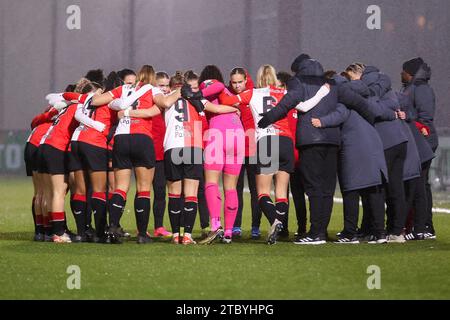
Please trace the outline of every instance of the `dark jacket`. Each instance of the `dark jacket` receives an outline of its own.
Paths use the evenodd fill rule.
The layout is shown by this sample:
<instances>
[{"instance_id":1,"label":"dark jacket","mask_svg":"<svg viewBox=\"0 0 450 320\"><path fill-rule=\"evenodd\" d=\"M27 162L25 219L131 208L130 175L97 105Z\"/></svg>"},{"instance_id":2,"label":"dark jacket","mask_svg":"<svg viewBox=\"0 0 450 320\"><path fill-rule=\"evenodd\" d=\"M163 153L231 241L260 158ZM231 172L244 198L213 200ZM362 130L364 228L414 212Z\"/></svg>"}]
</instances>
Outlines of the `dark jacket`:
<instances>
[{"instance_id":1,"label":"dark jacket","mask_svg":"<svg viewBox=\"0 0 450 320\"><path fill-rule=\"evenodd\" d=\"M371 96L378 98L382 108L392 111L399 109L399 103L395 94L391 88L391 80L387 75L380 73L376 67L367 66L360 80L367 86ZM405 132L400 120L386 119L378 118L375 123L375 127L383 143L385 150L405 142L408 141L407 133Z\"/></svg>"},{"instance_id":2,"label":"dark jacket","mask_svg":"<svg viewBox=\"0 0 450 320\"><path fill-rule=\"evenodd\" d=\"M416 116L416 121L417 121L427 126L430 130L430 134L425 138L433 150L436 150L438 146L438 136L434 124L434 118L436 105L435 104L435 94L428 82L431 76L431 71L427 64L423 64L410 83L405 85L404 90L403 88L402 93L405 97L403 98L408 101L407 103L415 110Z\"/></svg>"},{"instance_id":3,"label":"dark jacket","mask_svg":"<svg viewBox=\"0 0 450 320\"><path fill-rule=\"evenodd\" d=\"M406 121L401 121L402 126L404 131L407 135L408 139L407 146L407 153L404 164L403 177L403 181L407 181L421 176L421 162L420 157L416 143L413 134L409 125Z\"/></svg>"},{"instance_id":4,"label":"dark jacket","mask_svg":"<svg viewBox=\"0 0 450 320\"><path fill-rule=\"evenodd\" d=\"M330 127L340 126L342 143L339 158L338 173L340 186L342 191L360 190L369 187L380 185L383 183L382 176L388 179L387 169L382 141L380 139L375 129L356 112L347 108L343 105L339 104L336 110L320 118L323 128Z\"/></svg>"},{"instance_id":5,"label":"dark jacket","mask_svg":"<svg viewBox=\"0 0 450 320\"><path fill-rule=\"evenodd\" d=\"M334 128L320 129L312 127L311 120L312 117L319 118L335 110L339 101L344 103L348 106L357 110L369 121L373 122L375 117L370 110L369 103L363 98L349 89L336 84L334 81L330 81L331 86L330 93L324 98L312 109L308 112L303 114L299 113L296 135L297 139L297 147L319 144L323 144L340 145L340 137L339 128ZM295 108L299 102L308 100L314 96L317 92L327 81L323 76L323 68L319 62L315 60L309 59L301 62L298 73L288 83L288 92L277 105L277 107L265 114L263 118L267 119L271 124L285 117L291 109Z\"/></svg>"},{"instance_id":6,"label":"dark jacket","mask_svg":"<svg viewBox=\"0 0 450 320\"><path fill-rule=\"evenodd\" d=\"M399 119L394 121L377 121L374 125L381 138L385 150L407 141L407 153L404 164L403 177L404 181L419 177L421 173L421 163L418 149L410 125ZM380 72L375 66L367 66L362 76L362 80L368 87L371 95L378 97L384 106L393 110L398 110L400 107L400 103L396 94L392 91L390 78L386 75Z\"/></svg>"},{"instance_id":7,"label":"dark jacket","mask_svg":"<svg viewBox=\"0 0 450 320\"><path fill-rule=\"evenodd\" d=\"M419 154L420 160L422 164L433 159L435 155L430 145L420 131L416 128L415 122L417 119L417 112L410 103L408 103L409 99L405 99L405 96L400 94L399 99L402 112L403 110L407 115L406 122L408 125L414 138L417 148Z\"/></svg>"}]
</instances>

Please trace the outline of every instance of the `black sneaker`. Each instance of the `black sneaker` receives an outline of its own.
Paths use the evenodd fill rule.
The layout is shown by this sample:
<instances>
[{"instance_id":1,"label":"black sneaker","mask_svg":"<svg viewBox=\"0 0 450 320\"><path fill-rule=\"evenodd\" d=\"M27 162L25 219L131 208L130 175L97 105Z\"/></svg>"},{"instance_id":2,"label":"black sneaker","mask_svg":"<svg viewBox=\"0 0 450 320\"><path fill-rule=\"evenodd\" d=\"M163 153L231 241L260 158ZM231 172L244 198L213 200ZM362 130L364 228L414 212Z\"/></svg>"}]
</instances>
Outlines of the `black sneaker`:
<instances>
[{"instance_id":1,"label":"black sneaker","mask_svg":"<svg viewBox=\"0 0 450 320\"><path fill-rule=\"evenodd\" d=\"M45 234L41 233L36 233L34 236L33 241L40 242L44 242L45 238Z\"/></svg>"},{"instance_id":2,"label":"black sneaker","mask_svg":"<svg viewBox=\"0 0 450 320\"><path fill-rule=\"evenodd\" d=\"M121 236L120 235L117 231L118 228L114 227L109 227L108 230L107 234L107 238L106 243L117 244L122 244Z\"/></svg>"},{"instance_id":3,"label":"black sneaker","mask_svg":"<svg viewBox=\"0 0 450 320\"><path fill-rule=\"evenodd\" d=\"M378 236L372 235L371 235L369 240L368 243L371 244L385 244L389 241L387 241L387 236L383 234Z\"/></svg>"},{"instance_id":4,"label":"black sneaker","mask_svg":"<svg viewBox=\"0 0 450 320\"><path fill-rule=\"evenodd\" d=\"M131 234L126 231L121 227L118 227L117 229L117 233L120 237L125 238L130 238L131 236Z\"/></svg>"},{"instance_id":5,"label":"black sneaker","mask_svg":"<svg viewBox=\"0 0 450 320\"><path fill-rule=\"evenodd\" d=\"M111 238L107 232L104 233L106 234L102 237L100 237L98 243L107 244L111 244Z\"/></svg>"},{"instance_id":6,"label":"black sneaker","mask_svg":"<svg viewBox=\"0 0 450 320\"><path fill-rule=\"evenodd\" d=\"M334 241L334 243L341 244L358 244L360 243L358 237L354 236L353 237L349 236L345 236L345 234L341 232L336 241Z\"/></svg>"},{"instance_id":7,"label":"black sneaker","mask_svg":"<svg viewBox=\"0 0 450 320\"><path fill-rule=\"evenodd\" d=\"M288 239L289 237L289 232L288 230L283 228L278 234L278 238L281 239Z\"/></svg>"},{"instance_id":8,"label":"black sneaker","mask_svg":"<svg viewBox=\"0 0 450 320\"><path fill-rule=\"evenodd\" d=\"M78 234L74 233L68 229L64 231L70 238L72 242L76 237L77 235Z\"/></svg>"},{"instance_id":9,"label":"black sneaker","mask_svg":"<svg viewBox=\"0 0 450 320\"><path fill-rule=\"evenodd\" d=\"M420 240L425 240L425 236L424 233L418 233L412 232L410 233L409 233L404 236L407 241Z\"/></svg>"},{"instance_id":10,"label":"black sneaker","mask_svg":"<svg viewBox=\"0 0 450 320\"><path fill-rule=\"evenodd\" d=\"M424 238L426 240L432 240L436 239L436 233L434 227L431 225L427 224L425 227Z\"/></svg>"},{"instance_id":11,"label":"black sneaker","mask_svg":"<svg viewBox=\"0 0 450 320\"><path fill-rule=\"evenodd\" d=\"M303 245L321 245L326 243L326 238L324 237L316 236L312 236L307 234L305 237L297 239L294 242L294 244Z\"/></svg>"},{"instance_id":12,"label":"black sneaker","mask_svg":"<svg viewBox=\"0 0 450 320\"><path fill-rule=\"evenodd\" d=\"M77 243L88 242L87 239L86 235L77 235L71 238L71 239L73 243Z\"/></svg>"},{"instance_id":13,"label":"black sneaker","mask_svg":"<svg viewBox=\"0 0 450 320\"><path fill-rule=\"evenodd\" d=\"M94 239L94 243L102 244L106 244L110 243L111 239L108 237L108 233L106 231L103 235L99 236L96 235Z\"/></svg>"},{"instance_id":14,"label":"black sneaker","mask_svg":"<svg viewBox=\"0 0 450 320\"><path fill-rule=\"evenodd\" d=\"M297 242L301 239L307 236L307 235L306 231L299 231L298 229L298 231L294 233L294 241L292 242Z\"/></svg>"},{"instance_id":15,"label":"black sneaker","mask_svg":"<svg viewBox=\"0 0 450 320\"><path fill-rule=\"evenodd\" d=\"M424 240L434 240L436 239L436 235L435 233L427 232L425 233L424 234Z\"/></svg>"},{"instance_id":16,"label":"black sneaker","mask_svg":"<svg viewBox=\"0 0 450 320\"><path fill-rule=\"evenodd\" d=\"M98 240L97 237L96 232L92 227L88 227L85 232L85 236L86 240L85 242L90 242L94 243L99 241Z\"/></svg>"},{"instance_id":17,"label":"black sneaker","mask_svg":"<svg viewBox=\"0 0 450 320\"><path fill-rule=\"evenodd\" d=\"M360 233L362 234L357 234L357 237L360 242L369 242L374 240L375 239L376 241L376 237L374 235L370 234L366 234Z\"/></svg>"},{"instance_id":18,"label":"black sneaker","mask_svg":"<svg viewBox=\"0 0 450 320\"><path fill-rule=\"evenodd\" d=\"M141 236L143 235L138 235L137 238L137 244L148 244L153 242L153 240L147 235Z\"/></svg>"}]
</instances>

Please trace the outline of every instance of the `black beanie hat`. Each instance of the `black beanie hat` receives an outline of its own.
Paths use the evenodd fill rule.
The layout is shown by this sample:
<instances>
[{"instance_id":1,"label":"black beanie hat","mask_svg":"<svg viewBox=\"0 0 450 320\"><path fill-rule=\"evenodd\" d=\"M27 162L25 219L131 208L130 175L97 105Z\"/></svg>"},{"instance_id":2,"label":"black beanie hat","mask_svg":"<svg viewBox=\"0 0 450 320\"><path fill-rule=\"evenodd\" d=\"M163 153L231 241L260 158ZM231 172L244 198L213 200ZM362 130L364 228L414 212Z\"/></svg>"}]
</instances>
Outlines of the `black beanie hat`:
<instances>
[{"instance_id":1,"label":"black beanie hat","mask_svg":"<svg viewBox=\"0 0 450 320\"><path fill-rule=\"evenodd\" d=\"M293 62L291 66L291 71L295 73L297 73L299 70L300 65L302 61L309 59L311 59L311 57L307 54L300 54Z\"/></svg>"},{"instance_id":2,"label":"black beanie hat","mask_svg":"<svg viewBox=\"0 0 450 320\"><path fill-rule=\"evenodd\" d=\"M416 76L415 75L424 63L423 59L419 57L406 61L403 65L403 70L412 76Z\"/></svg>"}]
</instances>

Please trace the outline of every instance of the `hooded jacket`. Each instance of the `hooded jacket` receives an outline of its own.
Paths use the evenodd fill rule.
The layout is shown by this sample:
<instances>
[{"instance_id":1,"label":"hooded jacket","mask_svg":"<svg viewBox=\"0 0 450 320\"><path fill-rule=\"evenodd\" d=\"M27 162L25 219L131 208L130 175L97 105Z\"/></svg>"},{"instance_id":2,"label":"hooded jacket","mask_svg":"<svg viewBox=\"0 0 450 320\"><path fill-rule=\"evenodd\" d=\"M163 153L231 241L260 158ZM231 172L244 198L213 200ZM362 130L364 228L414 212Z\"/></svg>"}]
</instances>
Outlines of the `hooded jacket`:
<instances>
[{"instance_id":1,"label":"hooded jacket","mask_svg":"<svg viewBox=\"0 0 450 320\"><path fill-rule=\"evenodd\" d=\"M406 84L401 92L403 101L415 110L416 120L429 128L430 134L425 138L433 150L436 150L438 146L438 136L434 124L434 118L436 106L435 95L434 91L429 84L429 81L431 77L431 70L425 62L419 69L411 82Z\"/></svg>"},{"instance_id":2,"label":"hooded jacket","mask_svg":"<svg viewBox=\"0 0 450 320\"><path fill-rule=\"evenodd\" d=\"M287 116L288 112L296 106L299 102L308 100L314 96L323 84L324 85L327 81L330 85L330 93L325 97L312 109L305 113L299 113L296 135L296 143L298 148L310 145L325 144L340 145L340 137L339 128L333 128L321 129L313 127L311 123L311 117L320 118L335 110L339 101L351 108L354 109L370 122L373 123L375 116L370 110L370 106L368 101L350 89L339 85L334 81L328 81L323 75L324 71L322 66L318 61L311 59L306 59L300 63L298 72L288 83L288 92L275 108L265 114L263 118L267 119L271 124Z\"/></svg>"}]
</instances>

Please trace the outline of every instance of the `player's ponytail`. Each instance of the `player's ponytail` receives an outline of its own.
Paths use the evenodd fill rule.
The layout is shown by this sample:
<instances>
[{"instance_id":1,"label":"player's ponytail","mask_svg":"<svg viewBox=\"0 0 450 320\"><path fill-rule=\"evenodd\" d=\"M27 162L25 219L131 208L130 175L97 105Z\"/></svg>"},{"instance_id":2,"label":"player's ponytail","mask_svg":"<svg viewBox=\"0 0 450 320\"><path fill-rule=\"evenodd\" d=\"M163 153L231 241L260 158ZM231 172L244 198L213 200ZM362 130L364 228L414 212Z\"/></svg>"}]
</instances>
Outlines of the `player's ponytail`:
<instances>
[{"instance_id":1,"label":"player's ponytail","mask_svg":"<svg viewBox=\"0 0 450 320\"><path fill-rule=\"evenodd\" d=\"M153 67L149 65L144 65L140 70L138 73L137 80L141 85L150 84L154 86L156 82L156 75L155 71Z\"/></svg>"},{"instance_id":2,"label":"player's ponytail","mask_svg":"<svg viewBox=\"0 0 450 320\"><path fill-rule=\"evenodd\" d=\"M345 71L352 79L352 75L360 78L364 72L366 67L363 63L359 63L357 62L348 66Z\"/></svg>"},{"instance_id":3,"label":"player's ponytail","mask_svg":"<svg viewBox=\"0 0 450 320\"><path fill-rule=\"evenodd\" d=\"M104 87L100 84L95 82L91 82L84 86L81 92L79 93L84 94L85 94L94 92L99 89L102 89L103 91Z\"/></svg>"},{"instance_id":4,"label":"player's ponytail","mask_svg":"<svg viewBox=\"0 0 450 320\"><path fill-rule=\"evenodd\" d=\"M169 84L171 89L175 89L178 87L179 87L183 86L184 82L184 77L182 72L180 71L176 71L176 73L170 78L170 82Z\"/></svg>"},{"instance_id":5,"label":"player's ponytail","mask_svg":"<svg viewBox=\"0 0 450 320\"><path fill-rule=\"evenodd\" d=\"M82 93L87 85L91 83L91 81L86 78L82 78L76 83L74 92L77 93Z\"/></svg>"},{"instance_id":6,"label":"player's ponytail","mask_svg":"<svg viewBox=\"0 0 450 320\"><path fill-rule=\"evenodd\" d=\"M258 88L262 88L270 86L275 86L277 82L277 80L276 71L274 67L270 65L263 65L258 69L256 83L257 81L257 86Z\"/></svg>"}]
</instances>

